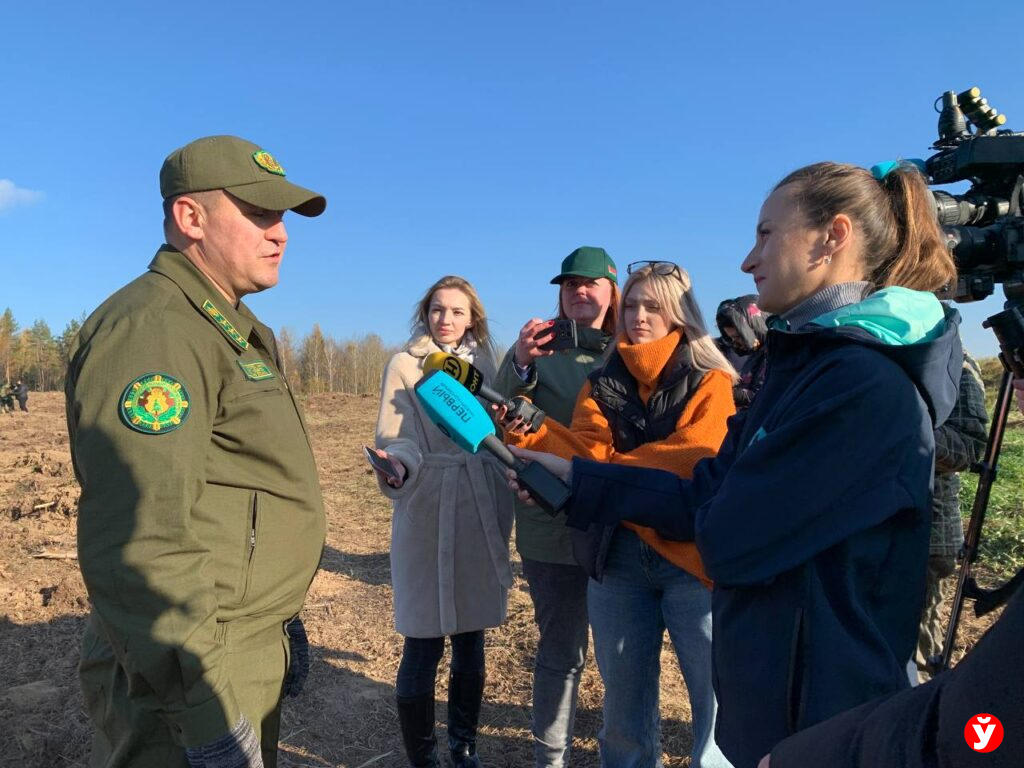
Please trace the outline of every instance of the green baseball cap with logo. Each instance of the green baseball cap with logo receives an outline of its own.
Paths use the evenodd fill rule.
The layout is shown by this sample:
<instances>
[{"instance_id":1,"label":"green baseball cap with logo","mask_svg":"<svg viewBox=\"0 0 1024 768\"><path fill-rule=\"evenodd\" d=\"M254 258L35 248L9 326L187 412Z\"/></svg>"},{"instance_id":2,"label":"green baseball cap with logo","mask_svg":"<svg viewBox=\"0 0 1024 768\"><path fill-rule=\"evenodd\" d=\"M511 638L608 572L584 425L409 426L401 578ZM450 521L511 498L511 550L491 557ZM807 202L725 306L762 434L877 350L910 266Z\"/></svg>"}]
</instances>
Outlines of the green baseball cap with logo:
<instances>
[{"instance_id":1,"label":"green baseball cap with logo","mask_svg":"<svg viewBox=\"0 0 1024 768\"><path fill-rule=\"evenodd\" d=\"M561 267L561 272L549 281L553 284L560 284L567 276L578 276L590 278L608 278L612 283L617 284L617 271L614 262L603 248L584 246L576 249L563 260Z\"/></svg>"},{"instance_id":2,"label":"green baseball cap with logo","mask_svg":"<svg viewBox=\"0 0 1024 768\"><path fill-rule=\"evenodd\" d=\"M326 209L326 198L316 193L285 180L285 170L271 154L255 144L235 136L211 136L198 139L172 152L165 160L160 172L160 191L164 200L184 194L221 189L251 205L271 211L291 210L303 216L312 217L320 215Z\"/></svg>"}]
</instances>

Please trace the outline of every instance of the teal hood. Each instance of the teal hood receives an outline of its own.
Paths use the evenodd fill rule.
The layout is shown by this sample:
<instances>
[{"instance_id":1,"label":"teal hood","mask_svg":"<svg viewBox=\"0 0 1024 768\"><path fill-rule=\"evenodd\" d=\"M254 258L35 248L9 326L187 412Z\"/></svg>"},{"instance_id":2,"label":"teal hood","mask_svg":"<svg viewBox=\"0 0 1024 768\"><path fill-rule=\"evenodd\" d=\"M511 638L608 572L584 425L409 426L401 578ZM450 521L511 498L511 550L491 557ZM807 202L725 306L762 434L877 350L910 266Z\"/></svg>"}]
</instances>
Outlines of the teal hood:
<instances>
[{"instance_id":1,"label":"teal hood","mask_svg":"<svg viewBox=\"0 0 1024 768\"><path fill-rule=\"evenodd\" d=\"M831 338L853 341L875 349L901 366L914 382L929 409L935 426L942 425L955 404L963 358L959 335L960 316L955 309L943 305L933 294L899 287L890 287L878 291L857 302L819 316L795 335L810 334L824 342Z\"/></svg>"},{"instance_id":2,"label":"teal hood","mask_svg":"<svg viewBox=\"0 0 1024 768\"><path fill-rule=\"evenodd\" d=\"M818 327L855 327L861 329L885 344L893 346L902 346L934 341L942 335L946 328L946 317L944 307L932 293L899 287L888 287L873 293L862 301L822 315L811 322Z\"/></svg>"}]
</instances>

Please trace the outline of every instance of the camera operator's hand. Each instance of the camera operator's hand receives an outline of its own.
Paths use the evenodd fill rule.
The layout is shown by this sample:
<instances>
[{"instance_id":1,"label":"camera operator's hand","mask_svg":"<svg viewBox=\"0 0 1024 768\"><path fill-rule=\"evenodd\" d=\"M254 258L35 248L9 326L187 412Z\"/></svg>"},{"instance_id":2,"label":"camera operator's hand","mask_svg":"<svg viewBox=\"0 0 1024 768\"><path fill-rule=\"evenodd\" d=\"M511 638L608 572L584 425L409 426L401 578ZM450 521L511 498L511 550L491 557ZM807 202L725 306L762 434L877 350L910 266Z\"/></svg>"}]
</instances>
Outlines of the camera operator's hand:
<instances>
[{"instance_id":1,"label":"camera operator's hand","mask_svg":"<svg viewBox=\"0 0 1024 768\"><path fill-rule=\"evenodd\" d=\"M757 768L770 768L770 755L765 755L759 762Z\"/></svg>"},{"instance_id":2,"label":"camera operator's hand","mask_svg":"<svg viewBox=\"0 0 1024 768\"><path fill-rule=\"evenodd\" d=\"M1024 414L1024 378L1015 378L1012 383L1019 410Z\"/></svg>"},{"instance_id":3,"label":"camera operator's hand","mask_svg":"<svg viewBox=\"0 0 1024 768\"><path fill-rule=\"evenodd\" d=\"M567 460L552 454L534 451L513 446L509 446L509 450L517 457L529 462L538 462L565 483L571 485L571 462ZM518 498L530 505L535 505L534 501L527 490L521 488L516 481L517 477L515 472L511 469L506 471L509 487L516 493Z\"/></svg>"},{"instance_id":4,"label":"camera operator's hand","mask_svg":"<svg viewBox=\"0 0 1024 768\"><path fill-rule=\"evenodd\" d=\"M539 339L534 337L542 332L544 328L552 328L555 322L554 320L545 321L538 318L532 318L522 328L515 346L514 360L522 368L527 368L533 365L535 358L553 355L554 352L540 349L540 345L551 341L553 337L553 332L542 334Z\"/></svg>"}]
</instances>

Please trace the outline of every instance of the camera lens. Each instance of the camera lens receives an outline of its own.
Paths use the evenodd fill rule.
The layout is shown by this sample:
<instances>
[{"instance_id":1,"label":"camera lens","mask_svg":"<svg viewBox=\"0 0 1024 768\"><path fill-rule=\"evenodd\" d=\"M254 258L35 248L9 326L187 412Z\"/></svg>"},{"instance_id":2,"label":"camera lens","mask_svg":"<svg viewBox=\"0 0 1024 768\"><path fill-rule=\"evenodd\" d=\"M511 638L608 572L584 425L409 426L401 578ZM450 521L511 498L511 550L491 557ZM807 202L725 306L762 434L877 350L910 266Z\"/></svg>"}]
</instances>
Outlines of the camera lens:
<instances>
[{"instance_id":1,"label":"camera lens","mask_svg":"<svg viewBox=\"0 0 1024 768\"><path fill-rule=\"evenodd\" d=\"M932 194L934 199L938 221L941 226L952 226L965 224L972 219L973 207L969 202L962 200L944 191L933 190Z\"/></svg>"}]
</instances>

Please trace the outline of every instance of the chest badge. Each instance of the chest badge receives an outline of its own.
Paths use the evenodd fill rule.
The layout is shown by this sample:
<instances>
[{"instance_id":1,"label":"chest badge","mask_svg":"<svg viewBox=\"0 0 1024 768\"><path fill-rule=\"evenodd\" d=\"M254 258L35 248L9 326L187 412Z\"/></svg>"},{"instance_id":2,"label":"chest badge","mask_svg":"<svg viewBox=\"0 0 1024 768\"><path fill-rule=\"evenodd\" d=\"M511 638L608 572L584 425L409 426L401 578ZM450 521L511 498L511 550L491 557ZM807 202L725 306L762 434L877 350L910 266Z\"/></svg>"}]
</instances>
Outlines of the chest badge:
<instances>
[{"instance_id":1,"label":"chest badge","mask_svg":"<svg viewBox=\"0 0 1024 768\"><path fill-rule=\"evenodd\" d=\"M258 381L275 378L275 375L267 363L260 361L246 363L239 360L238 363L243 372L248 380L253 381Z\"/></svg>"},{"instance_id":2,"label":"chest badge","mask_svg":"<svg viewBox=\"0 0 1024 768\"><path fill-rule=\"evenodd\" d=\"M133 380L126 388L120 400L119 408L122 419L126 426L144 434L163 434L174 430L186 420L189 414L189 395L183 384L171 376L159 373L147 373Z\"/></svg>"}]
</instances>

